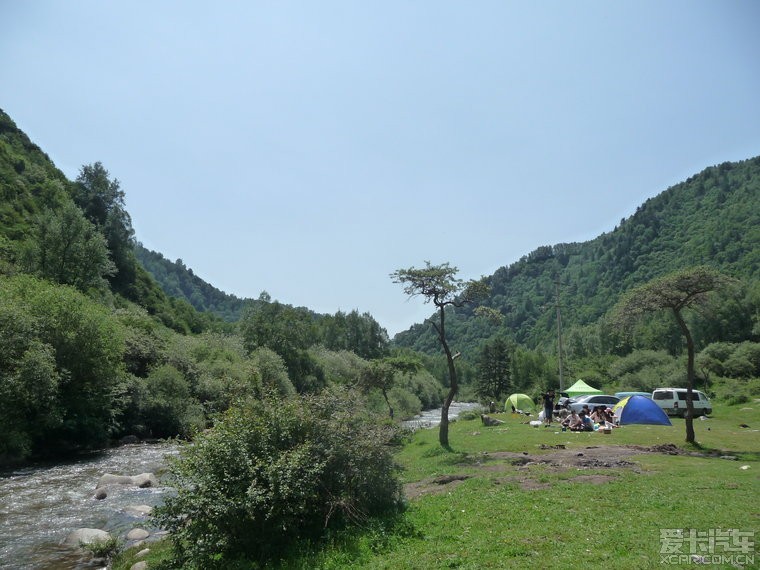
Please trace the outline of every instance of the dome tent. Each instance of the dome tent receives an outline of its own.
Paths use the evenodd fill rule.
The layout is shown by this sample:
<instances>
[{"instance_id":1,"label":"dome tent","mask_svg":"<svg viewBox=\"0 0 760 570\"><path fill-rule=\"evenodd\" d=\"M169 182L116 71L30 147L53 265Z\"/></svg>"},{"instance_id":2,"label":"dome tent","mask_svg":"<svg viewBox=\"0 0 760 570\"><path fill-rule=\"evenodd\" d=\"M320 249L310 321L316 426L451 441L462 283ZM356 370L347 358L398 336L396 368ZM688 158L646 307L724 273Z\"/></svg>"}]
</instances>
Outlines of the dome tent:
<instances>
[{"instance_id":1,"label":"dome tent","mask_svg":"<svg viewBox=\"0 0 760 570\"><path fill-rule=\"evenodd\" d=\"M505 403L505 411L511 412L513 406L516 410L529 411L534 411L535 406L531 398L525 394L515 393L508 397Z\"/></svg>"},{"instance_id":2,"label":"dome tent","mask_svg":"<svg viewBox=\"0 0 760 570\"><path fill-rule=\"evenodd\" d=\"M667 425L672 426L672 423L663 410L653 401L643 396L634 395L628 398L620 413L620 425L633 424Z\"/></svg>"},{"instance_id":3,"label":"dome tent","mask_svg":"<svg viewBox=\"0 0 760 570\"><path fill-rule=\"evenodd\" d=\"M583 380L579 380L574 384L565 390L569 397L591 394L602 394L602 391L594 388L589 385Z\"/></svg>"}]
</instances>

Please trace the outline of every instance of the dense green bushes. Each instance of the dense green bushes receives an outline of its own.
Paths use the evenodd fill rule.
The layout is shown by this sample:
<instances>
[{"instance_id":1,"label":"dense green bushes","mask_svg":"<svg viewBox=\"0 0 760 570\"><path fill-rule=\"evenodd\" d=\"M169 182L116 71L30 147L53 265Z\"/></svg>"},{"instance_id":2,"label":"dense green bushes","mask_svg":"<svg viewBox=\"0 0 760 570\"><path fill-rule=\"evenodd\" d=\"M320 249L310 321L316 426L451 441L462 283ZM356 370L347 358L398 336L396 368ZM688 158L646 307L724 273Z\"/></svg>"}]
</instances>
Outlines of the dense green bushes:
<instances>
[{"instance_id":1,"label":"dense green bushes","mask_svg":"<svg viewBox=\"0 0 760 570\"><path fill-rule=\"evenodd\" d=\"M0 441L0 460L22 459L43 449L64 450L68 448L98 446L106 442L114 422L114 404L123 376L121 362L123 346L122 330L102 306L70 287L59 286L27 276L0 277L0 402L0 431L4 436Z\"/></svg>"},{"instance_id":2,"label":"dense green bushes","mask_svg":"<svg viewBox=\"0 0 760 570\"><path fill-rule=\"evenodd\" d=\"M232 560L240 558L263 560L280 553L297 540L319 538L326 529L364 520L368 516L394 511L400 507L400 490L389 444L395 431L386 424L380 424L362 408L356 394L337 388L314 395L282 399L251 400L229 411L214 429L199 436L192 447L187 447L171 470L178 493L156 511L156 523L169 530L174 549L173 568L226 568Z\"/></svg>"}]
</instances>

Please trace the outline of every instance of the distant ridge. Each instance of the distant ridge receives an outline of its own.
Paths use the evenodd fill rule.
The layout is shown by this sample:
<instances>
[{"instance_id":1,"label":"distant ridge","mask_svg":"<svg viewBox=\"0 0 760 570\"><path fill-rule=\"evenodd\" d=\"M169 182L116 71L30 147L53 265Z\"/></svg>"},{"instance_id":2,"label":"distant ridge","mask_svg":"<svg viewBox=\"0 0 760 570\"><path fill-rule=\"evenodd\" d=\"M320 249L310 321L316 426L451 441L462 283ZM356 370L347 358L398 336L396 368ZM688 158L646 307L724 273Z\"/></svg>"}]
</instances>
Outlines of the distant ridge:
<instances>
[{"instance_id":1,"label":"distant ridge","mask_svg":"<svg viewBox=\"0 0 760 570\"><path fill-rule=\"evenodd\" d=\"M594 323L616 302L621 294L633 287L680 268L704 264L746 281L757 281L760 277L760 156L739 162L728 162L710 167L648 200L612 231L584 243L568 243L540 247L511 265L500 267L488 280L493 291L485 304L500 311L505 318L501 326L494 326L474 317L470 308L453 311L447 321L447 330L453 345L464 352L472 352L484 341L495 336L504 336L529 348L552 347L556 339L556 280L561 284L562 315L563 327L570 329ZM431 354L438 353L438 344L428 324L417 324L393 338L395 346L412 348Z\"/></svg>"},{"instance_id":2,"label":"distant ridge","mask_svg":"<svg viewBox=\"0 0 760 570\"><path fill-rule=\"evenodd\" d=\"M154 278L167 295L188 301L196 310L213 313L228 322L235 322L239 319L245 307L250 304L251 300L238 298L234 295L228 294L211 285L193 273L192 269L185 266L181 259L174 262L167 259L160 253L146 249L139 242L135 247L135 253L138 260L143 266Z\"/></svg>"}]
</instances>

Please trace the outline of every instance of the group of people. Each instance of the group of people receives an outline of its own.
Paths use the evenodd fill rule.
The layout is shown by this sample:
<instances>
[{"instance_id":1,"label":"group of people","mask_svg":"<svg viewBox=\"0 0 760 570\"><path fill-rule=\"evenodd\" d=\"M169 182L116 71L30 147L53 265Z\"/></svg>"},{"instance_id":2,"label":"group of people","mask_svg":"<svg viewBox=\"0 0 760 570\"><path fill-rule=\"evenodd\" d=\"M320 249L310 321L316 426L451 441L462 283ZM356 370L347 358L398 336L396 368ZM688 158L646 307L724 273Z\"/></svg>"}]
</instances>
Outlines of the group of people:
<instances>
[{"instance_id":1,"label":"group of people","mask_svg":"<svg viewBox=\"0 0 760 570\"><path fill-rule=\"evenodd\" d=\"M601 406L595 407L593 411L589 412L588 406L585 406L581 411L563 409L559 411L560 420L562 427L571 431L594 431L601 428L603 429L615 427L612 409Z\"/></svg>"},{"instance_id":2,"label":"group of people","mask_svg":"<svg viewBox=\"0 0 760 570\"><path fill-rule=\"evenodd\" d=\"M582 411L570 410L563 408L555 407L554 402L555 392L550 390L543 395L544 419L545 427L551 424L555 415L557 415L562 427L571 431L595 431L595 429L616 427L612 409L602 406L596 406L593 411L589 409L588 405L584 405Z\"/></svg>"}]
</instances>

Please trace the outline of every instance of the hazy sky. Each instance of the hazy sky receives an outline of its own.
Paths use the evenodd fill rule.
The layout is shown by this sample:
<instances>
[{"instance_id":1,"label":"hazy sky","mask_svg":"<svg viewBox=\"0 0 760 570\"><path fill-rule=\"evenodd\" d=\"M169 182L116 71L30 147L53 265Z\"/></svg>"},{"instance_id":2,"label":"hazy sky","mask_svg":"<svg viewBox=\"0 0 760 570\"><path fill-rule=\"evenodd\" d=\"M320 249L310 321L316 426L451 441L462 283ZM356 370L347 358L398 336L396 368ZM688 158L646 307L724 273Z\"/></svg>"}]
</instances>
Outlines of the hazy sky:
<instances>
[{"instance_id":1,"label":"hazy sky","mask_svg":"<svg viewBox=\"0 0 760 570\"><path fill-rule=\"evenodd\" d=\"M450 261L465 279L488 275L542 245L589 240L614 227L644 201L712 164L760 155L760 2L753 0L511 1L209 1L0 0L0 105L72 180L83 164L100 161L121 183L138 241L173 260L180 258L204 280L239 297L256 297L265 289L274 299L326 313L356 309L370 312L392 335L429 315L431 307L406 296L388 277L394 269Z\"/></svg>"}]
</instances>

